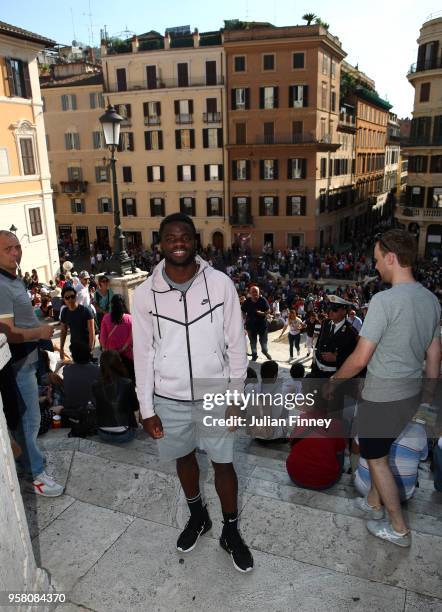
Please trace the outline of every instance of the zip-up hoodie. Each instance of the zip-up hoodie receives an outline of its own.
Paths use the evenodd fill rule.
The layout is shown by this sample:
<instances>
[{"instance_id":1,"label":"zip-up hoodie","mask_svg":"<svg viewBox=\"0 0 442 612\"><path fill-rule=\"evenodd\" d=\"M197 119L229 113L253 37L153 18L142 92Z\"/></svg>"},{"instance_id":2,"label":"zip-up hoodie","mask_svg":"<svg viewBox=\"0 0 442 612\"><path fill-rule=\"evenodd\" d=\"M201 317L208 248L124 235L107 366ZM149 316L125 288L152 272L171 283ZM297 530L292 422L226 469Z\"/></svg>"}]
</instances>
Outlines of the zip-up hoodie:
<instances>
[{"instance_id":1,"label":"zip-up hoodie","mask_svg":"<svg viewBox=\"0 0 442 612\"><path fill-rule=\"evenodd\" d=\"M197 255L196 260L200 267L192 283L185 293L171 287L165 280L162 273L165 264L164 259L156 266L151 276L135 289L132 311L133 345L137 392L142 418L148 418L154 415L153 394L179 401L193 401L202 399L202 389L208 385L198 383L208 379L223 379L230 388L242 391L247 369L246 342L238 296L232 281L223 273L214 269Z\"/></svg>"}]
</instances>

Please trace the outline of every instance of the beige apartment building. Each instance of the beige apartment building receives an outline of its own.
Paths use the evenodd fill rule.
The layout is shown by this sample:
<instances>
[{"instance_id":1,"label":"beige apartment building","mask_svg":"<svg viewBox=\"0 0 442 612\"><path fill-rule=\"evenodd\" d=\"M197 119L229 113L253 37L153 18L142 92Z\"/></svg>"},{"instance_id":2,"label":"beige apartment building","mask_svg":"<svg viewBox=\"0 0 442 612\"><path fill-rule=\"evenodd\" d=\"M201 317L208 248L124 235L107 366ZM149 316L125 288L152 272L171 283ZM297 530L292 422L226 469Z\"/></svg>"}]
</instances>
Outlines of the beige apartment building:
<instances>
[{"instance_id":1,"label":"beige apartment building","mask_svg":"<svg viewBox=\"0 0 442 612\"><path fill-rule=\"evenodd\" d=\"M80 249L88 251L91 242L97 241L100 248L104 248L112 239L113 218L112 213L110 175L99 116L104 113L104 99L102 93L102 75L99 69L83 62L73 62L68 64L53 65L53 77L41 83L44 106L46 133L52 181L54 207L56 216L58 236L66 247L78 242Z\"/></svg>"},{"instance_id":2,"label":"beige apartment building","mask_svg":"<svg viewBox=\"0 0 442 612\"><path fill-rule=\"evenodd\" d=\"M104 95L125 119L122 129L121 144L117 167L123 225L128 241L150 245L157 242L159 225L163 216L179 211L192 215L197 229L199 242L205 247L210 244L218 248L228 247L230 241L228 221L225 204L224 124L225 111L223 51L220 32L199 33L181 32L167 32L165 36L152 32L133 38L130 47L102 45L102 58L104 81Z\"/></svg>"},{"instance_id":3,"label":"beige apartment building","mask_svg":"<svg viewBox=\"0 0 442 612\"><path fill-rule=\"evenodd\" d=\"M36 269L41 280L46 281L54 277L59 267L57 243L52 202L50 177L37 63L37 54L46 47L53 47L55 42L39 35L0 21L0 229L12 229L22 244L23 255L21 266L23 272Z\"/></svg>"},{"instance_id":4,"label":"beige apartment building","mask_svg":"<svg viewBox=\"0 0 442 612\"><path fill-rule=\"evenodd\" d=\"M228 103L229 211L234 241L258 253L267 243L278 249L329 244L336 239L334 221L328 210L351 189L351 179L352 136L339 131L340 117L339 97L340 87L340 66L345 54L338 39L320 25L275 28L269 24L262 24L245 30L232 28L224 30L224 45L226 57L226 84Z\"/></svg>"},{"instance_id":5,"label":"beige apartment building","mask_svg":"<svg viewBox=\"0 0 442 612\"><path fill-rule=\"evenodd\" d=\"M406 193L396 214L398 221L419 237L419 255L429 257L442 256L442 16L428 19L422 26L418 40L417 62L411 66L407 78L415 90L414 104L410 138L403 152L408 155L408 176Z\"/></svg>"}]
</instances>

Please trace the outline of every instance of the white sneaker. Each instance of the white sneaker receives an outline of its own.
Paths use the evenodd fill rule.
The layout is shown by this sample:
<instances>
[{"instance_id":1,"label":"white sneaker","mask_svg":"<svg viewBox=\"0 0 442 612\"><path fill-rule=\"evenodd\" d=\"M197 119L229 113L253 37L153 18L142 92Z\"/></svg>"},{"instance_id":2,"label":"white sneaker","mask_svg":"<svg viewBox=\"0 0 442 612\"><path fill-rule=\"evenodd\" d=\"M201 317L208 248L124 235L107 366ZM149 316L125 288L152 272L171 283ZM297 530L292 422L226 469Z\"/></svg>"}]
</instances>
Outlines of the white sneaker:
<instances>
[{"instance_id":1,"label":"white sneaker","mask_svg":"<svg viewBox=\"0 0 442 612\"><path fill-rule=\"evenodd\" d=\"M401 534L395 531L387 519L380 521L373 521L375 520L368 521L366 525L369 532L378 538L386 540L400 547L411 547L411 534L409 530L405 533Z\"/></svg>"},{"instance_id":2,"label":"white sneaker","mask_svg":"<svg viewBox=\"0 0 442 612\"><path fill-rule=\"evenodd\" d=\"M34 479L32 483L32 489L34 493L40 495L48 497L56 497L62 495L64 491L64 487L57 483L44 471Z\"/></svg>"},{"instance_id":3,"label":"white sneaker","mask_svg":"<svg viewBox=\"0 0 442 612\"><path fill-rule=\"evenodd\" d=\"M368 502L366 497L358 497L355 501L355 508L363 513L364 518L367 518L375 520L380 520L384 518L385 513L383 507L379 508L375 508L371 506Z\"/></svg>"}]
</instances>

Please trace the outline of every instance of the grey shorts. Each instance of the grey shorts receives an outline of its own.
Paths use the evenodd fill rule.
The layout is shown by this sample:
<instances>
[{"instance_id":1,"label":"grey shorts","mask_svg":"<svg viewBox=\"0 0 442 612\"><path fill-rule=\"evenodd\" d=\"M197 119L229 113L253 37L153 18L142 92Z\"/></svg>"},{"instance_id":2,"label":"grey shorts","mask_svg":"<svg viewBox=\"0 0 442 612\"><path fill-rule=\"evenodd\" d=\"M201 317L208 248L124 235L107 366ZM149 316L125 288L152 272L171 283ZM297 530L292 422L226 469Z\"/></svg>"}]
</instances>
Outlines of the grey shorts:
<instances>
[{"instance_id":1,"label":"grey shorts","mask_svg":"<svg viewBox=\"0 0 442 612\"><path fill-rule=\"evenodd\" d=\"M174 460L187 455L197 448L206 451L209 458L216 463L233 463L233 449L235 433L230 431L224 426L204 425L204 417L208 416L221 418L225 416L225 407L213 409L209 412L203 409L203 401L185 402L154 396L154 406L155 412L162 421L164 437L157 440L160 459L165 460Z\"/></svg>"}]
</instances>

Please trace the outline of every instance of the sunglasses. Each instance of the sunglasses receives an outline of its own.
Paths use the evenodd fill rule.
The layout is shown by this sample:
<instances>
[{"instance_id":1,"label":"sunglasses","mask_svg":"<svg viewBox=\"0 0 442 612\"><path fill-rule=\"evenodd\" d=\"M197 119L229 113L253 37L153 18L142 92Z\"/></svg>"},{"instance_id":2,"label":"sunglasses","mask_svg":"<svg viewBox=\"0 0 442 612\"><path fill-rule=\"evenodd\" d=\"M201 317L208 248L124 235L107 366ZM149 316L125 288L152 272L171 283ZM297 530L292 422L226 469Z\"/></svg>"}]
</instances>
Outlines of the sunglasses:
<instances>
[{"instance_id":1,"label":"sunglasses","mask_svg":"<svg viewBox=\"0 0 442 612\"><path fill-rule=\"evenodd\" d=\"M332 305L328 307L328 310L331 311L336 312L340 310L340 309L344 307L341 305Z\"/></svg>"},{"instance_id":2,"label":"sunglasses","mask_svg":"<svg viewBox=\"0 0 442 612\"><path fill-rule=\"evenodd\" d=\"M65 295L64 298L66 300L72 300L76 299L76 295L74 294L70 294L72 295Z\"/></svg>"}]
</instances>

